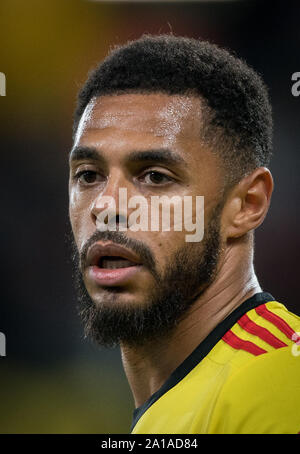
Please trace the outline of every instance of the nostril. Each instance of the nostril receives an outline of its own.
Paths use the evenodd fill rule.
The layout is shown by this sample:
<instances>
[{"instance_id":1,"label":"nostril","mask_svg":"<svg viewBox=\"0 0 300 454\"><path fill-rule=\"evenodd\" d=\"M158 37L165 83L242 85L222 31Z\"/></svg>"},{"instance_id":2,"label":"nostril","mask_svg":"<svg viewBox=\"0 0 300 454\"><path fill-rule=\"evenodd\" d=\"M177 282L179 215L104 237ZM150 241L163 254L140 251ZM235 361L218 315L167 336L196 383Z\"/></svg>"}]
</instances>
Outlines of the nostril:
<instances>
[{"instance_id":1,"label":"nostril","mask_svg":"<svg viewBox=\"0 0 300 454\"><path fill-rule=\"evenodd\" d=\"M102 216L95 216L95 220L97 228L101 230L104 226L109 229L111 227L114 231L116 227L117 226L124 226L125 228L129 228L128 227L127 217L121 214L115 215L117 214L113 214L109 213L103 218Z\"/></svg>"},{"instance_id":2,"label":"nostril","mask_svg":"<svg viewBox=\"0 0 300 454\"><path fill-rule=\"evenodd\" d=\"M116 215L116 224L124 224L127 228L127 219L124 215L120 214Z\"/></svg>"},{"instance_id":3,"label":"nostril","mask_svg":"<svg viewBox=\"0 0 300 454\"><path fill-rule=\"evenodd\" d=\"M92 219L95 224L97 223L97 218L96 213L95 215L92 211L91 215Z\"/></svg>"}]
</instances>

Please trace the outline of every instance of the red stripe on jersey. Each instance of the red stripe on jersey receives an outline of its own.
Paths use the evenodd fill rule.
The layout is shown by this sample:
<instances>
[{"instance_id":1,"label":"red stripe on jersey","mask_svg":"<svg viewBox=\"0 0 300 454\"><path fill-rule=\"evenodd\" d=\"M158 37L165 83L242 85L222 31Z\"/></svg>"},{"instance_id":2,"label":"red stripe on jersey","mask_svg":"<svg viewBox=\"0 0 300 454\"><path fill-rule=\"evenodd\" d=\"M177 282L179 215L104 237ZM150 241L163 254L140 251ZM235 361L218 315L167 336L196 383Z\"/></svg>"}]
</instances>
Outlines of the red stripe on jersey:
<instances>
[{"instance_id":1,"label":"red stripe on jersey","mask_svg":"<svg viewBox=\"0 0 300 454\"><path fill-rule=\"evenodd\" d=\"M288 346L287 345L275 336L268 330L265 328L258 325L249 318L247 314L244 314L238 321L238 323L243 329L251 334L258 336L261 339L276 349L284 347Z\"/></svg>"},{"instance_id":2,"label":"red stripe on jersey","mask_svg":"<svg viewBox=\"0 0 300 454\"><path fill-rule=\"evenodd\" d=\"M263 304L255 308L256 312L261 316L272 323L282 332L290 339L296 342L300 341L300 336L297 335L294 331L287 323L287 322L280 317L269 310L268 309L265 304Z\"/></svg>"},{"instance_id":3,"label":"red stripe on jersey","mask_svg":"<svg viewBox=\"0 0 300 454\"><path fill-rule=\"evenodd\" d=\"M244 340L235 335L230 329L222 338L224 341L232 347L239 350L244 350L256 356L257 356L267 352L263 349L253 343L249 341Z\"/></svg>"}]
</instances>

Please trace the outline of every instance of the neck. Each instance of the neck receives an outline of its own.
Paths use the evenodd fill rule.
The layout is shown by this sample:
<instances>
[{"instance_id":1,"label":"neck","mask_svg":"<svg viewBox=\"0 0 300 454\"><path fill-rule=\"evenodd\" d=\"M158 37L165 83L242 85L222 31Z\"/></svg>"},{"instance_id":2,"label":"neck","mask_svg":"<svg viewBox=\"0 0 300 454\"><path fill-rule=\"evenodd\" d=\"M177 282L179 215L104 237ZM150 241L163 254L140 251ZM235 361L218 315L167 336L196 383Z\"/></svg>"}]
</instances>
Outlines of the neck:
<instances>
[{"instance_id":1,"label":"neck","mask_svg":"<svg viewBox=\"0 0 300 454\"><path fill-rule=\"evenodd\" d=\"M140 347L131 347L121 343L121 352L124 369L133 394L136 407L140 406L154 393L160 388L170 375L222 320L245 301L256 293L262 291L255 274L253 266L253 250L248 240L242 239L227 247L219 263L217 272L214 281L196 301L168 338L163 340L155 340L148 344Z\"/></svg>"}]
</instances>

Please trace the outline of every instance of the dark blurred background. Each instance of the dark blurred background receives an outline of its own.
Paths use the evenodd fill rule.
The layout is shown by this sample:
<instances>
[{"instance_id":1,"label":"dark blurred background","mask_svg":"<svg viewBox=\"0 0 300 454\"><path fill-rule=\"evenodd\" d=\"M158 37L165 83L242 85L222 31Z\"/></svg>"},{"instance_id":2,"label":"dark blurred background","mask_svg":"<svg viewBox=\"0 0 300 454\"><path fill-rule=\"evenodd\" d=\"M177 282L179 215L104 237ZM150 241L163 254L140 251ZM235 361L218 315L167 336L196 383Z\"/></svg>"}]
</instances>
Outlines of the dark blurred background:
<instances>
[{"instance_id":1,"label":"dark blurred background","mask_svg":"<svg viewBox=\"0 0 300 454\"><path fill-rule=\"evenodd\" d=\"M263 288L294 312L300 315L300 303L298 299L299 227L300 223L298 205L299 187L300 98L291 95L291 75L300 70L300 31L299 22L300 4L291 2L237 1L159 2L104 2L77 0L0 0L0 71L6 74L6 97L0 97L2 239L0 329L6 336L8 356L0 358L0 400L1 404L0 433L128 433L134 406L131 394L122 366L119 349L100 350L83 338L82 328L75 309L76 299L72 284L72 273L66 237L69 230L67 181L68 177L67 154L71 146L72 117L77 92L90 70L107 54L110 46L140 37L144 32L161 33L172 31L177 35L204 38L231 49L259 72L269 87L275 120L274 155L271 168L275 181L275 189L268 217L256 233L256 270Z\"/></svg>"}]
</instances>

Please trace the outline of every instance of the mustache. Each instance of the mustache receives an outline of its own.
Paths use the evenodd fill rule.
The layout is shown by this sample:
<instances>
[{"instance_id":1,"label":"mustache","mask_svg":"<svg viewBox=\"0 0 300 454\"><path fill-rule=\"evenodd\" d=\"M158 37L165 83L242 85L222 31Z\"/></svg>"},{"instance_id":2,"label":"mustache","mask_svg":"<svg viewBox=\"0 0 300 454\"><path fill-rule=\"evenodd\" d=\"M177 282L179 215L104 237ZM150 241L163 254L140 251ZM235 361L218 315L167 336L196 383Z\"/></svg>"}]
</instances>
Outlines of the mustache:
<instances>
[{"instance_id":1,"label":"mustache","mask_svg":"<svg viewBox=\"0 0 300 454\"><path fill-rule=\"evenodd\" d=\"M129 250L131 250L140 258L143 265L144 266L149 269L150 272L157 277L156 266L154 256L149 247L142 242L128 237L122 232L115 231L117 232L107 230L103 232L96 230L88 240L84 244L79 252L79 262L80 268L82 271L85 267L87 257L87 253L90 247L95 243L99 241L111 241L111 242L125 247Z\"/></svg>"}]
</instances>

